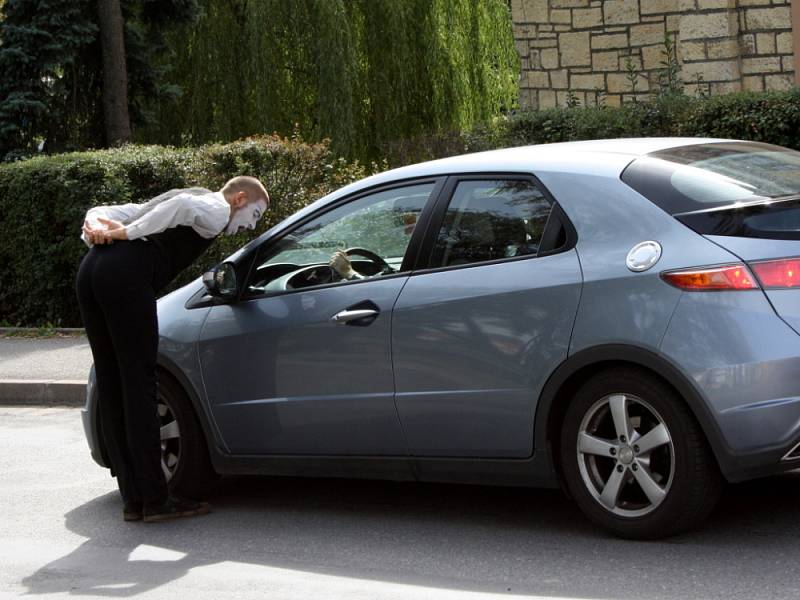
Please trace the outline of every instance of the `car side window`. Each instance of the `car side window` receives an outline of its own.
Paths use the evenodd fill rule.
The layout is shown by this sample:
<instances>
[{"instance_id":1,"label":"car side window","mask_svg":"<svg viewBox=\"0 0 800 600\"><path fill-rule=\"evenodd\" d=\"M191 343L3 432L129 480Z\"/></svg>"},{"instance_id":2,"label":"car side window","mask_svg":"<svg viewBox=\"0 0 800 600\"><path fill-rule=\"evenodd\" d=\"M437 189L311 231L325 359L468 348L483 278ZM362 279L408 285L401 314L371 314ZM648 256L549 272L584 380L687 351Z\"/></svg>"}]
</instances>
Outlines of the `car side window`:
<instances>
[{"instance_id":1,"label":"car side window","mask_svg":"<svg viewBox=\"0 0 800 600\"><path fill-rule=\"evenodd\" d=\"M502 179L485 180L465 180L458 183L454 191L436 240L430 264L432 268L453 266L527 255L536 255L552 208L551 204L539 189L530 180Z\"/></svg>"},{"instance_id":2,"label":"car side window","mask_svg":"<svg viewBox=\"0 0 800 600\"><path fill-rule=\"evenodd\" d=\"M388 189L364 196L331 210L303 224L277 242L264 244L258 251L256 265L247 288L247 295L252 296L359 279L382 276L399 271L417 221L435 185L431 182ZM334 256L340 252L346 254L346 260L337 262L334 269ZM350 278L342 276L344 272L353 274Z\"/></svg>"}]
</instances>

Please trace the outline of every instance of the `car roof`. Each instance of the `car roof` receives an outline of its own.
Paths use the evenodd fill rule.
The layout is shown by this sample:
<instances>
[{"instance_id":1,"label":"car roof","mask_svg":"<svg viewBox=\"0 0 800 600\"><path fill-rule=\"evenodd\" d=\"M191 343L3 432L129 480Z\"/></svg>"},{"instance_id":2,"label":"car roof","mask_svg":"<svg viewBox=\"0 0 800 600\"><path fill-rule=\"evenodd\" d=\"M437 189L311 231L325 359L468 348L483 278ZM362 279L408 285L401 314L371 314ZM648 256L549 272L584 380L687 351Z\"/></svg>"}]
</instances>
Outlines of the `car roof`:
<instances>
[{"instance_id":1,"label":"car roof","mask_svg":"<svg viewBox=\"0 0 800 600\"><path fill-rule=\"evenodd\" d=\"M617 177L632 160L640 156L669 148L706 143L720 143L734 141L714 138L672 138L630 138L578 141L524 146L460 155L411 165L390 170L364 179L339 190L342 195L391 181L419 177L447 174L479 172L499 172L520 171L529 172L557 170L563 172L584 173L588 171L598 172Z\"/></svg>"}]
</instances>

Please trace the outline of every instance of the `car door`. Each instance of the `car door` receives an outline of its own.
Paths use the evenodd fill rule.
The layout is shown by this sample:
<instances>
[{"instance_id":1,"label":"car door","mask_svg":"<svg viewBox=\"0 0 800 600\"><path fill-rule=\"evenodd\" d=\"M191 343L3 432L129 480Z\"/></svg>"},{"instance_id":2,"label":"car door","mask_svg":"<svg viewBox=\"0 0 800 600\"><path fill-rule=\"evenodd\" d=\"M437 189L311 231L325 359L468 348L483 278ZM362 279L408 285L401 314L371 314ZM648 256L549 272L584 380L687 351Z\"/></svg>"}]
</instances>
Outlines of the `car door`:
<instances>
[{"instance_id":1,"label":"car door","mask_svg":"<svg viewBox=\"0 0 800 600\"><path fill-rule=\"evenodd\" d=\"M538 395L548 375L566 357L580 294L581 272L574 246L574 232L560 208L553 202L534 178L516 175L491 175L450 178L439 201L422 256L427 258L404 287L396 303L392 320L392 341L397 407L412 455L421 456L454 457L526 457L532 455L534 414Z\"/></svg>"},{"instance_id":2,"label":"car door","mask_svg":"<svg viewBox=\"0 0 800 600\"><path fill-rule=\"evenodd\" d=\"M413 245L415 225L437 183L432 179L362 194L305 220L278 240L269 241L259 248L241 301L212 308L204 325L198 347L209 406L228 450L235 454L370 455L408 455L395 407L390 342L391 310L408 276L407 258ZM350 260L360 278L340 281L328 263L337 250L356 248Z\"/></svg>"}]
</instances>

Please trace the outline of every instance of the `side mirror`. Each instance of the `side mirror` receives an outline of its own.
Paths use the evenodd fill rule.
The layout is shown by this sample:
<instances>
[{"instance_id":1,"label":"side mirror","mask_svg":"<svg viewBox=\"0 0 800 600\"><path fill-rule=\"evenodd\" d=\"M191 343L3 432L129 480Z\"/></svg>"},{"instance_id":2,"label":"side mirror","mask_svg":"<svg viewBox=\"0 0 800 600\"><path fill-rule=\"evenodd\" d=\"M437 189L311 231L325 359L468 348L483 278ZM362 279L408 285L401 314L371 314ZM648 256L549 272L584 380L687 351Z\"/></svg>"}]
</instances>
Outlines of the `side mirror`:
<instances>
[{"instance_id":1,"label":"side mirror","mask_svg":"<svg viewBox=\"0 0 800 600\"><path fill-rule=\"evenodd\" d=\"M209 294L213 296L229 300L236 297L238 289L235 270L233 264L229 262L225 262L216 266L212 269L204 273L202 278L204 286Z\"/></svg>"}]
</instances>

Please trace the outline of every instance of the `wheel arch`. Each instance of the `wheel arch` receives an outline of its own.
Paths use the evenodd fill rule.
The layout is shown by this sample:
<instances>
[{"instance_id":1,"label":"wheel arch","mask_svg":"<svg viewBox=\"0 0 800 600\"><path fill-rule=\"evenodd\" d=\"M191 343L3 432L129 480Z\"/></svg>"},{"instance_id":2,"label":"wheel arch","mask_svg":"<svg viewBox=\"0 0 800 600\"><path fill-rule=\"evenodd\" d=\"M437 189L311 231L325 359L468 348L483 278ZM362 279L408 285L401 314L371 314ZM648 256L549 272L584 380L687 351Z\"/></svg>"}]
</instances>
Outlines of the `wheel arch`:
<instances>
[{"instance_id":1,"label":"wheel arch","mask_svg":"<svg viewBox=\"0 0 800 600\"><path fill-rule=\"evenodd\" d=\"M201 428L210 457L213 461L214 457L220 450L221 443L215 433L212 420L200 398L198 392L186 376L171 359L159 353L157 360L158 377L169 377L187 396L194 411Z\"/></svg>"},{"instance_id":2,"label":"wheel arch","mask_svg":"<svg viewBox=\"0 0 800 600\"><path fill-rule=\"evenodd\" d=\"M559 448L560 430L570 399L584 382L597 373L616 367L636 368L660 379L675 390L678 395L683 399L698 422L724 476L735 469L732 464L732 454L700 391L679 369L663 357L647 349L627 345L616 344L599 346L583 350L571 356L558 367L545 384L537 406L534 427L534 442L536 450L551 451L555 468L561 478Z\"/></svg>"}]
</instances>

